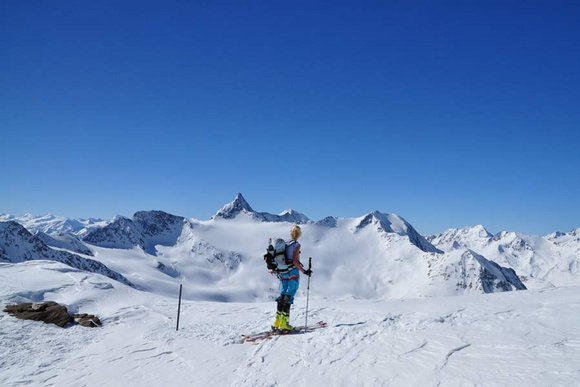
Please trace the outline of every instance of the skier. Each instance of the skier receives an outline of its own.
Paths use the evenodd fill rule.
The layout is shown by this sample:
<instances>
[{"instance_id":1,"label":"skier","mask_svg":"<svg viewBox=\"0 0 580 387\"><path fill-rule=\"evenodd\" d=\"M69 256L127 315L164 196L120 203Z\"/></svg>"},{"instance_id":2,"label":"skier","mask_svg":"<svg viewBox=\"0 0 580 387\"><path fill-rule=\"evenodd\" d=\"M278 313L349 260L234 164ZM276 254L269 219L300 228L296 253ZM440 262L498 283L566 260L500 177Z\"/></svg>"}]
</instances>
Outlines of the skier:
<instances>
[{"instance_id":1,"label":"skier","mask_svg":"<svg viewBox=\"0 0 580 387\"><path fill-rule=\"evenodd\" d=\"M299 286L299 271L308 276L312 275L312 270L304 268L300 260L300 250L301 246L298 242L302 232L298 225L294 225L290 230L291 240L287 245L285 256L292 261L289 270L282 273L278 273L278 277L280 281L280 296L276 299L277 303L277 309L275 322L272 326L272 331L283 333L292 331L294 329L289 323L290 309Z\"/></svg>"}]
</instances>

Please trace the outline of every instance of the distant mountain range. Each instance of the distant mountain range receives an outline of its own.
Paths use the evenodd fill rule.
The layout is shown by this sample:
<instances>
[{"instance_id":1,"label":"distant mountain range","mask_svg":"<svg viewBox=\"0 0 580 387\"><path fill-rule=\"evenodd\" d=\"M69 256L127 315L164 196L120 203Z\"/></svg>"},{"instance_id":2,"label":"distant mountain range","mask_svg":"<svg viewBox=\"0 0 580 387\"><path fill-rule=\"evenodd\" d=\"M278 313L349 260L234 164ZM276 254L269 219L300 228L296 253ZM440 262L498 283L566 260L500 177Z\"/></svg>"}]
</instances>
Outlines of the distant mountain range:
<instances>
[{"instance_id":1,"label":"distant mountain range","mask_svg":"<svg viewBox=\"0 0 580 387\"><path fill-rule=\"evenodd\" d=\"M254 300L272 291L272 279L265 274L265 265L261 259L269 237L278 236L287 237L291 223L301 224L304 230L302 239L303 253L314 257L317 282L324 285L319 290L324 296L381 297L413 297L520 290L530 287L558 286L580 284L580 229L565 233L557 232L541 237L508 232L492 235L482 225L448 230L438 235L423 236L401 216L374 211L357 218L339 218L330 216L315 223L298 211L288 210L278 215L254 211L242 195L238 193L233 201L222 207L210 220L202 221L169 214L162 211L139 211L131 218L117 217L109 221L98 219L73 220L51 215L41 217L0 215L0 261L14 263L37 259L55 260L83 270L101 273L128 285L163 294L169 294L177 283L186 283L191 298L221 300Z\"/></svg>"},{"instance_id":2,"label":"distant mountain range","mask_svg":"<svg viewBox=\"0 0 580 387\"><path fill-rule=\"evenodd\" d=\"M71 233L77 235L82 235L94 228L102 227L108 223L106 220L92 218L84 219L71 219L50 214L39 216L35 216L31 214L26 214L23 216L18 217L6 214L0 214L0 222L15 221L21 224L31 232L42 232L47 234L64 233Z\"/></svg>"},{"instance_id":3,"label":"distant mountain range","mask_svg":"<svg viewBox=\"0 0 580 387\"><path fill-rule=\"evenodd\" d=\"M450 229L440 234L427 237L430 242L446 252L468 249L474 250L497 263L514 269L525 282L538 282L538 286L544 285L553 286L580 285L580 228L565 233L559 232L552 233L545 236L531 236L520 233L503 231L493 235L486 230L482 225L457 229Z\"/></svg>"}]
</instances>

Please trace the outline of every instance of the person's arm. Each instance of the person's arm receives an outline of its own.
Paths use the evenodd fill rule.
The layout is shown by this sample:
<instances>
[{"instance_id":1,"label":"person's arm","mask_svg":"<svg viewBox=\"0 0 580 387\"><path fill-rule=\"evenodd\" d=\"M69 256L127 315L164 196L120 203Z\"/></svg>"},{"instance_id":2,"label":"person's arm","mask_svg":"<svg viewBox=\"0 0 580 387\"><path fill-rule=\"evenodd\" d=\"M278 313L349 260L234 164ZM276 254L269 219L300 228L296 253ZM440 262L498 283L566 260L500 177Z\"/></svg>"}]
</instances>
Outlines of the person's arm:
<instances>
[{"instance_id":1,"label":"person's arm","mask_svg":"<svg viewBox=\"0 0 580 387\"><path fill-rule=\"evenodd\" d=\"M293 266L297 268L302 272L304 273L305 271L300 261L300 250L301 246L299 245L298 247L294 249L293 254Z\"/></svg>"},{"instance_id":2,"label":"person's arm","mask_svg":"<svg viewBox=\"0 0 580 387\"><path fill-rule=\"evenodd\" d=\"M297 268L304 274L308 276L312 275L312 270L306 270L300 261L300 246L299 246L294 250L293 255L293 265Z\"/></svg>"}]
</instances>

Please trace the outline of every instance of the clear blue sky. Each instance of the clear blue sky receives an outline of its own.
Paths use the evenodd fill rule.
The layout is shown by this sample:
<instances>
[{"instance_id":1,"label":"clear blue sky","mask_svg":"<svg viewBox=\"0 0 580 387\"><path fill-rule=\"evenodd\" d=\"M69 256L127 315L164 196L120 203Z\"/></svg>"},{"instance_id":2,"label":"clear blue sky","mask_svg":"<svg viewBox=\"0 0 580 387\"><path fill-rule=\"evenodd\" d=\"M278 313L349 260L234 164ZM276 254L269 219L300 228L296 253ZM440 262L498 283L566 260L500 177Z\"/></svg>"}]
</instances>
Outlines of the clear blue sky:
<instances>
[{"instance_id":1,"label":"clear blue sky","mask_svg":"<svg viewBox=\"0 0 580 387\"><path fill-rule=\"evenodd\" d=\"M257 211L279 212L291 207L316 220L328 215L354 217L375 210L400 214L424 234L481 223L494 233L503 229L538 234L580 227L580 1L351 1L4 1L0 2L0 212L18 215L51 213L72 217L130 215L137 210L160 209L179 215L207 219L240 191Z\"/></svg>"}]
</instances>

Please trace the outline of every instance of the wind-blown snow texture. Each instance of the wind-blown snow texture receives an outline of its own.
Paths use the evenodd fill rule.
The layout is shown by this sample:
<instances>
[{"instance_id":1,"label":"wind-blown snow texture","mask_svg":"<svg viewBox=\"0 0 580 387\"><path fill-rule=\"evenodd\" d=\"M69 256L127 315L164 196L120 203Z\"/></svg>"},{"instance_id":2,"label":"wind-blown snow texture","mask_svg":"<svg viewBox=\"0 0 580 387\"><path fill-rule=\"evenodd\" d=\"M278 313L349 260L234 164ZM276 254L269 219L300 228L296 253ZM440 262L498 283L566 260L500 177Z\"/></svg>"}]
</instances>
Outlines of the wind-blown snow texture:
<instances>
[{"instance_id":1,"label":"wind-blown snow texture","mask_svg":"<svg viewBox=\"0 0 580 387\"><path fill-rule=\"evenodd\" d=\"M330 327L312 333L275 338L257 345L241 344L240 334L262 331L272 322L275 303L225 303L184 301L181 307L180 330L175 331L177 300L135 290L101 275L87 273L53 261L29 261L15 264L0 264L0 304L53 300L68 305L71 312L94 313L101 317L103 328L91 329L75 326L65 329L37 322L19 320L0 312L0 385L127 386L323 386L459 386L472 385L495 386L577 386L580 357L580 287L574 287L454 297L390 300L327 299L315 295L325 285L313 276L309 312L309 321L326 320ZM300 325L305 319L305 297L298 297L292 311L292 321Z\"/></svg>"}]
</instances>

